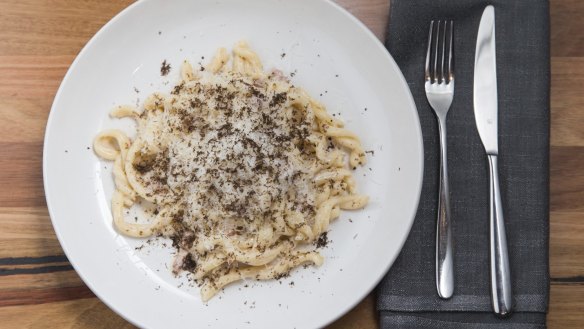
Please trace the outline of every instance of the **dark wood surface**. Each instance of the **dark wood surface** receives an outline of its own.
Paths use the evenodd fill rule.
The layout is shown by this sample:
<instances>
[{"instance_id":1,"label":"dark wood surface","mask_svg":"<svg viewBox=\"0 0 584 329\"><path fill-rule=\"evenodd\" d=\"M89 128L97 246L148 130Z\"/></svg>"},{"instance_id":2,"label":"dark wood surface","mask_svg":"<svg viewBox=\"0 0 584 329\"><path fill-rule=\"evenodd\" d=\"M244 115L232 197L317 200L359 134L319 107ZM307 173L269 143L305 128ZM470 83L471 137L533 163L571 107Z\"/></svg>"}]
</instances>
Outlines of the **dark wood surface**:
<instances>
[{"instance_id":1,"label":"dark wood surface","mask_svg":"<svg viewBox=\"0 0 584 329\"><path fill-rule=\"evenodd\" d=\"M44 129L52 101L61 80L75 56L96 31L132 1L126 0L31 0L15 1L0 0L0 259L0 328L134 328L96 298L80 279L65 258L52 228L45 203L42 181L42 149ZM552 281L548 324L550 328L581 328L584 318L584 131L584 32L584 0L551 0L552 87L551 174L551 236L550 257ZM389 2L385 0L338 0L340 4L357 16L379 37L383 35L387 21ZM330 326L330 328L377 328L374 300L370 295L353 310Z\"/></svg>"}]
</instances>

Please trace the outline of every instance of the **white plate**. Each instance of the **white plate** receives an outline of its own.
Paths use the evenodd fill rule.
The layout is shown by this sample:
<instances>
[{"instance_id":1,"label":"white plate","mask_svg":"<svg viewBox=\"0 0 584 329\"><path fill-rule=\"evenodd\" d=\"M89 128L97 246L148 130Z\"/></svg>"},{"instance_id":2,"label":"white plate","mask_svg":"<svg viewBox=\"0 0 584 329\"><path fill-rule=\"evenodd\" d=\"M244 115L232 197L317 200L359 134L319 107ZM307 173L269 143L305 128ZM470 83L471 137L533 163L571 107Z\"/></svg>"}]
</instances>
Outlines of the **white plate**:
<instances>
[{"instance_id":1,"label":"white plate","mask_svg":"<svg viewBox=\"0 0 584 329\"><path fill-rule=\"evenodd\" d=\"M265 0L221 0L181 1L145 0L135 3L114 18L92 38L69 69L55 98L47 126L44 149L44 179L47 202L55 230L63 248L77 272L99 298L126 319L143 328L310 328L324 326L348 311L374 288L397 256L408 234L417 207L422 178L422 138L415 105L403 76L385 48L363 24L335 4L324 0L269 1ZM340 113L348 128L360 135L365 149L374 151L365 167L355 171L359 190L372 198L366 210L345 213L330 226L331 245L323 251L326 263L320 268L297 269L287 278L277 281L232 284L207 304L201 302L197 288L184 283L184 277L174 278L166 267L172 262L171 249L160 244L135 250L144 241L120 236L112 227L110 200L112 190L111 163L100 161L89 148L95 135L104 128L117 127L132 131L131 120L111 120L107 114L115 104L135 103L156 90L169 90L178 77L178 67L185 58L196 64L203 55L208 60L218 46L230 46L244 38L263 60L265 68L277 67L288 73L296 72L292 80L325 104L331 113ZM163 59L172 65L172 72L166 77L160 77L160 66Z\"/></svg>"}]
</instances>

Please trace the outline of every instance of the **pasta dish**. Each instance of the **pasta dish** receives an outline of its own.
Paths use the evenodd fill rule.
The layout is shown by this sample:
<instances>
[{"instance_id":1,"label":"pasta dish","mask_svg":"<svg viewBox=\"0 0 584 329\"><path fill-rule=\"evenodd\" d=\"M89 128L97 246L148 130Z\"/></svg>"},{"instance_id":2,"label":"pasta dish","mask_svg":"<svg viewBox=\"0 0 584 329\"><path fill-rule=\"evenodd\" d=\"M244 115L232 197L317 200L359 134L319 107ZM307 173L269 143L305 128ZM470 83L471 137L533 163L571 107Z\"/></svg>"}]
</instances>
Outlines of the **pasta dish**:
<instances>
[{"instance_id":1,"label":"pasta dish","mask_svg":"<svg viewBox=\"0 0 584 329\"><path fill-rule=\"evenodd\" d=\"M295 85L279 70L264 71L259 58L244 42L238 42L229 53L221 47L207 65L195 68L186 61L180 67L180 80L168 94L156 93L149 96L140 107L118 106L110 113L115 118L132 117L137 123L137 135L131 139L121 130L106 130L95 136L94 149L98 156L114 162L113 173L115 188L111 202L114 226L122 234L133 237L163 236L171 239L178 251L174 261L173 272L189 271L200 286L202 300L207 301L228 284L243 279L266 280L285 276L292 269L302 264L321 265L324 259L313 245L343 209L360 209L367 204L368 198L357 193L351 170L365 163L365 155L358 137L344 127L342 122L327 112L324 106ZM147 218L139 221L125 216L129 208L143 204Z\"/></svg>"}]
</instances>

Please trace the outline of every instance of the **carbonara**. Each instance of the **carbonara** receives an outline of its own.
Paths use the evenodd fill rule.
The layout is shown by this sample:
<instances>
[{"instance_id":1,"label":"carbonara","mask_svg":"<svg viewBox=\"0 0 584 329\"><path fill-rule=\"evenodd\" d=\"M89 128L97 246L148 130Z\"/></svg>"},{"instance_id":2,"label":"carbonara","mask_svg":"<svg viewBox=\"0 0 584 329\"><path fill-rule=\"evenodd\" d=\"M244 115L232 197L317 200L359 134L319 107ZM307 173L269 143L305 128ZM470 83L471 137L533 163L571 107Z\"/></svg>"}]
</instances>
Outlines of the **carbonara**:
<instances>
[{"instance_id":1,"label":"carbonara","mask_svg":"<svg viewBox=\"0 0 584 329\"><path fill-rule=\"evenodd\" d=\"M121 130L106 130L95 136L94 149L98 156L114 162L113 171L115 190L111 201L114 225L120 233L133 237L159 235L170 238L178 250L173 270L177 273L185 270L191 272L201 288L201 297L206 302L227 284L244 279L267 280L284 276L292 269L302 264L322 264L323 258L314 247L314 243L343 209L359 209L366 205L368 198L357 193L351 170L365 163L365 154L357 136L343 127L343 123L326 111L325 107L292 83L278 70L264 71L259 58L244 42L238 42L230 53L222 47L207 65L196 69L186 61L182 64L180 81L169 94L155 93L149 96L141 107L118 106L110 113L115 118L132 117L137 123L137 135L132 140ZM151 219L138 223L124 216L137 201L149 203Z\"/></svg>"}]
</instances>

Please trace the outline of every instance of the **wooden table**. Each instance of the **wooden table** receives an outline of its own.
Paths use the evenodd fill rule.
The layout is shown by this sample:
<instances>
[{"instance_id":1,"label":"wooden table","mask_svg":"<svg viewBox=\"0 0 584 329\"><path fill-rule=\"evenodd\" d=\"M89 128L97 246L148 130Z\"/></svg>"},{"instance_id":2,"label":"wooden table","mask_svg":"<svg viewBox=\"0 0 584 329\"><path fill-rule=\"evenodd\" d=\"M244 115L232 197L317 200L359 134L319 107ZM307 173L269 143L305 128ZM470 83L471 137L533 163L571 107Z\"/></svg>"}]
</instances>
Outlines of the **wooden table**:
<instances>
[{"instance_id":1,"label":"wooden table","mask_svg":"<svg viewBox=\"0 0 584 329\"><path fill-rule=\"evenodd\" d=\"M129 328L133 327L100 302L80 279L67 261L53 231L46 206L42 180L42 150L44 129L52 101L60 82L77 53L96 31L121 10L133 2L129 0L0 0L0 317L0 328ZM548 324L550 328L581 328L584 321L584 169L584 73L584 1L578 0L550 0L552 24L552 71L551 190L551 234L550 257L552 281ZM389 4L387 0L338 0L340 4L357 16L381 38L385 29ZM330 328L377 328L374 300L370 295L352 311L333 324Z\"/></svg>"}]
</instances>

